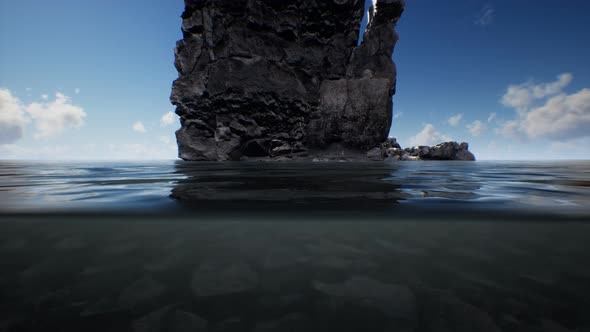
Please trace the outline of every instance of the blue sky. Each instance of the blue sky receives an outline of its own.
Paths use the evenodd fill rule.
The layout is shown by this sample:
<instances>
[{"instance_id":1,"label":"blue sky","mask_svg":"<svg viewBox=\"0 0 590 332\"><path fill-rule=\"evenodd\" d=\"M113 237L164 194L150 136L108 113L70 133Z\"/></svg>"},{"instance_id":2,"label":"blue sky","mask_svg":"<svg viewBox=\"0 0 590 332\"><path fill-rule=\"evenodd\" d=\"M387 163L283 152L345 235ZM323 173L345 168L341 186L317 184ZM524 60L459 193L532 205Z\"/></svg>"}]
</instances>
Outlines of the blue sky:
<instances>
[{"instance_id":1,"label":"blue sky","mask_svg":"<svg viewBox=\"0 0 590 332\"><path fill-rule=\"evenodd\" d=\"M405 146L437 143L444 140L468 141L478 159L590 159L590 41L589 0L554 1L542 0L486 0L442 1L408 0L407 10L398 27L400 38L394 56L398 69L398 93L394 99L394 120L391 133ZM173 64L173 46L181 36L180 29L183 0L74 1L0 0L0 159L171 159L176 157L174 134L179 125L168 100L172 81L177 77Z\"/></svg>"}]
</instances>

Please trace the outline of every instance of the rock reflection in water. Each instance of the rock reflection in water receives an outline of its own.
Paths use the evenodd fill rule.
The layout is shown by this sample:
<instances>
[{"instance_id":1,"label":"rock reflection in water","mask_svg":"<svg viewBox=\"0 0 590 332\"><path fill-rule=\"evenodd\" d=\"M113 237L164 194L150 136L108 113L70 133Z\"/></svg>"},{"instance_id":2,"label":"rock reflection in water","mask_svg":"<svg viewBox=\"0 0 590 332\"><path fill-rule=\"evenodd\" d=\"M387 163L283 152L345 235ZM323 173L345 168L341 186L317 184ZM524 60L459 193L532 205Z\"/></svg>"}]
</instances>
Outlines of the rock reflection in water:
<instances>
[{"instance_id":1,"label":"rock reflection in water","mask_svg":"<svg viewBox=\"0 0 590 332\"><path fill-rule=\"evenodd\" d=\"M344 164L324 163L241 163L209 164L179 163L175 165L178 173L186 178L178 182L173 189L171 195L185 206L199 211L218 214L233 211L252 214L263 213L280 213L286 216L290 213L313 213L317 212L338 214L342 211L360 213L372 212L379 213L392 212L401 198L408 197L399 190L400 186L383 180L392 176L399 167L393 164L349 163Z\"/></svg>"},{"instance_id":2,"label":"rock reflection in water","mask_svg":"<svg viewBox=\"0 0 590 332\"><path fill-rule=\"evenodd\" d=\"M308 220L249 222L226 220L202 222L191 219L155 219L46 218L42 221L22 218L16 219L5 218L0 225L0 331L391 331L586 331L590 326L590 290L589 247L590 225L582 223L501 223L479 220L453 223L417 220L400 220L389 222L319 222Z\"/></svg>"}]
</instances>

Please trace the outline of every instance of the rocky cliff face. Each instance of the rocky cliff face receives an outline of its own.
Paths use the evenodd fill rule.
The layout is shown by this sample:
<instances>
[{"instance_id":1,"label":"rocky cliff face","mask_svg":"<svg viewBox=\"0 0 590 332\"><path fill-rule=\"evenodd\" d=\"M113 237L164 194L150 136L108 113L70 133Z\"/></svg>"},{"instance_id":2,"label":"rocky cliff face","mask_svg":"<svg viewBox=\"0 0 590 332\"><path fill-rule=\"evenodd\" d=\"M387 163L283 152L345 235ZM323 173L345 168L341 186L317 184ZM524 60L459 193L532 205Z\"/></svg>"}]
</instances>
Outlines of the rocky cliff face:
<instances>
[{"instance_id":1,"label":"rocky cliff face","mask_svg":"<svg viewBox=\"0 0 590 332\"><path fill-rule=\"evenodd\" d=\"M183 126L177 133L180 158L187 160L239 160L245 158L313 157L334 153L366 156L366 152L385 141L391 124L392 98L395 92L396 69L391 57L398 38L394 28L404 9L405 0L379 0L371 12L371 20L364 34L363 42L358 46L361 21L364 14L364 0L185 0L186 9L182 16L183 39L177 43L175 64L180 76L174 83L171 98Z\"/></svg>"}]
</instances>

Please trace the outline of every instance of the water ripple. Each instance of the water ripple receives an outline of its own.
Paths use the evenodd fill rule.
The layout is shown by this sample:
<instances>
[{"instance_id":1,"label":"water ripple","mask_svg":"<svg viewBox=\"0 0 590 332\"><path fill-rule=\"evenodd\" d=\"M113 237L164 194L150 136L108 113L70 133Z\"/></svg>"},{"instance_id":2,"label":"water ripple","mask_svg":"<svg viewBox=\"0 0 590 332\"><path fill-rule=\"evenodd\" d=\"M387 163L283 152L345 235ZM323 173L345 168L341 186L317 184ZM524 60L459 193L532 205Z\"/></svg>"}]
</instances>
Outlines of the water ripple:
<instances>
[{"instance_id":1,"label":"water ripple","mask_svg":"<svg viewBox=\"0 0 590 332\"><path fill-rule=\"evenodd\" d=\"M466 163L462 162L368 163L187 163L170 161L155 163L46 163L0 162L0 212L69 211L87 210L140 212L165 210L172 212L189 206L203 208L209 206L221 207L244 206L264 208L266 204L281 202L279 208L374 209L398 209L402 206L415 208L435 206L458 210L468 208L474 210L481 209L547 212L590 216L590 162L486 162Z\"/></svg>"}]
</instances>

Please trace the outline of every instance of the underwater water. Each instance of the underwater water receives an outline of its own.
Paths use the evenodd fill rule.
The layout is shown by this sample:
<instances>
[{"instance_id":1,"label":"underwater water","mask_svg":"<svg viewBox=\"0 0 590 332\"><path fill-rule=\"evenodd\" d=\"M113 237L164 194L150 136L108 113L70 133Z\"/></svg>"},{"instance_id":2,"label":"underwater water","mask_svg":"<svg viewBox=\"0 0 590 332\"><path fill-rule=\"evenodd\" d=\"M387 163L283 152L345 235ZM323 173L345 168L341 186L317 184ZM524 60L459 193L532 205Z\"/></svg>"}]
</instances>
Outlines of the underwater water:
<instances>
[{"instance_id":1,"label":"underwater water","mask_svg":"<svg viewBox=\"0 0 590 332\"><path fill-rule=\"evenodd\" d=\"M489 162L319 163L188 163L174 161L147 163L52 163L0 162L0 331L470 331L590 331L590 162Z\"/></svg>"}]
</instances>

